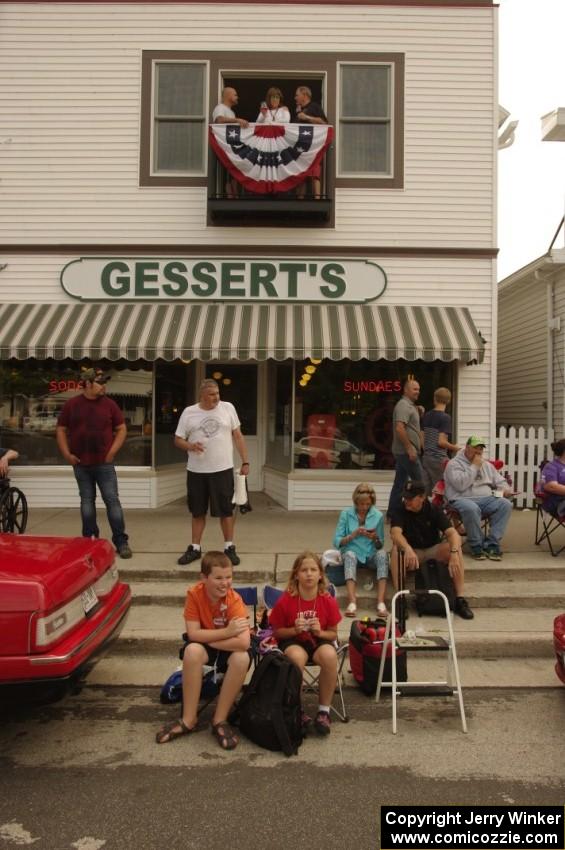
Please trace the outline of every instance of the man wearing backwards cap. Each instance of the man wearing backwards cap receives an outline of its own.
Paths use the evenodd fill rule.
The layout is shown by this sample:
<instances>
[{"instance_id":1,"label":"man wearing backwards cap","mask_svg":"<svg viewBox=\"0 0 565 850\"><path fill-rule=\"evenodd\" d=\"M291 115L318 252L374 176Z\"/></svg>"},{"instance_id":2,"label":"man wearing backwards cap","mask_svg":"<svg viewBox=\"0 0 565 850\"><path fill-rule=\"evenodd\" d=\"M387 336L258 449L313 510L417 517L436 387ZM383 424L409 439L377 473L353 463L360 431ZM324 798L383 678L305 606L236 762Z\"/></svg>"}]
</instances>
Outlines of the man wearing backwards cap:
<instances>
[{"instance_id":1,"label":"man wearing backwards cap","mask_svg":"<svg viewBox=\"0 0 565 850\"><path fill-rule=\"evenodd\" d=\"M505 478L501 476L490 462L482 458L486 442L483 438L473 435L467 441L466 445L447 465L444 472L445 494L449 503L460 514L466 530L472 557L476 560L490 559L500 562L502 555L500 546L513 506L504 496L511 493ZM481 521L485 516L489 519L486 537L482 532Z\"/></svg>"},{"instance_id":2,"label":"man wearing backwards cap","mask_svg":"<svg viewBox=\"0 0 565 850\"><path fill-rule=\"evenodd\" d=\"M468 620L473 619L474 615L464 595L464 565L461 550L461 538L443 511L438 506L431 504L426 495L426 486L423 481L410 481L405 484L401 507L394 510L391 516L391 537L393 544L391 560L391 572L395 589L398 589L399 551L404 553L404 565L406 570L416 570L425 562L432 559L446 566L453 581L456 594L454 611L461 617Z\"/></svg>"},{"instance_id":3,"label":"man wearing backwards cap","mask_svg":"<svg viewBox=\"0 0 565 850\"><path fill-rule=\"evenodd\" d=\"M82 522L82 535L86 537L99 537L99 530L96 519L96 484L99 489L105 504L113 542L121 558L132 558L132 553L128 543L122 507L119 498L116 472L113 461L115 456L125 441L127 431L122 412L116 403L105 396L105 384L111 378L99 369L90 368L82 371L80 378L84 385L83 393L67 400L61 411L56 431L57 444L63 456L72 466L79 490Z\"/></svg>"}]
</instances>

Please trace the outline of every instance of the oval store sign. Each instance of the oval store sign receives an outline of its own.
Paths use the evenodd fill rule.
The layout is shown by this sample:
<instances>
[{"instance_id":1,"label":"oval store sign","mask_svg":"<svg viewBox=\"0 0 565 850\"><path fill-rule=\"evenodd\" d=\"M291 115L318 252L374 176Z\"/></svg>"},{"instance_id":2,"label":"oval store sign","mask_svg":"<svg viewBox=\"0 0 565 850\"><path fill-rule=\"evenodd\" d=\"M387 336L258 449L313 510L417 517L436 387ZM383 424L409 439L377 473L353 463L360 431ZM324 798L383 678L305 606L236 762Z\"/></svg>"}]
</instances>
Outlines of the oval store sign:
<instances>
[{"instance_id":1,"label":"oval store sign","mask_svg":"<svg viewBox=\"0 0 565 850\"><path fill-rule=\"evenodd\" d=\"M361 259L349 260L290 258L280 259L246 258L111 258L83 257L67 264L61 272L61 285L71 297L84 301L172 301L219 300L323 302L340 302L363 303L372 301L381 296L386 288L387 278L382 268L373 262Z\"/></svg>"}]
</instances>

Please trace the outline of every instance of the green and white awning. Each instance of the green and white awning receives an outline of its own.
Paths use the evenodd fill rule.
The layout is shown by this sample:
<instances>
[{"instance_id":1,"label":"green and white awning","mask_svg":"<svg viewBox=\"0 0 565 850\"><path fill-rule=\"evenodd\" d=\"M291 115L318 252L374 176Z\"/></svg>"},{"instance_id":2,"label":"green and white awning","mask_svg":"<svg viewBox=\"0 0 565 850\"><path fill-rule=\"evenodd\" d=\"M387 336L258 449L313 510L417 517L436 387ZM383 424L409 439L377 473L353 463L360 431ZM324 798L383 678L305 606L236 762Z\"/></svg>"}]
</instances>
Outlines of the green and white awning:
<instances>
[{"instance_id":1,"label":"green and white awning","mask_svg":"<svg viewBox=\"0 0 565 850\"><path fill-rule=\"evenodd\" d=\"M127 360L222 359L246 360L324 358L333 359L442 360L483 361L485 344L467 308L443 306L399 306L338 304L192 303L188 304L111 303L42 304L0 304L0 359L54 358Z\"/></svg>"}]
</instances>

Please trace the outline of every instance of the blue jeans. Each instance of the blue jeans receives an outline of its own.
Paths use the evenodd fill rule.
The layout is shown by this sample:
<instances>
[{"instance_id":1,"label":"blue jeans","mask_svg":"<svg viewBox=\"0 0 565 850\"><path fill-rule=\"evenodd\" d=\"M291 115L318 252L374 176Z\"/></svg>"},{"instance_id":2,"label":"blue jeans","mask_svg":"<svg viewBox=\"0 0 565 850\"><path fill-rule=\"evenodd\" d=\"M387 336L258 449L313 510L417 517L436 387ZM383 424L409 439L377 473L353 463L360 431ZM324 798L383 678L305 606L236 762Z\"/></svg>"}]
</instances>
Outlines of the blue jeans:
<instances>
[{"instance_id":1,"label":"blue jeans","mask_svg":"<svg viewBox=\"0 0 565 850\"><path fill-rule=\"evenodd\" d=\"M99 530L96 519L96 486L97 484L106 507L108 520L112 531L112 541L118 550L128 542L128 536L125 532L125 525L122 507L119 499L117 477L114 465L110 463L86 466L78 464L73 467L80 494L80 506L82 522L82 536L87 537L99 537Z\"/></svg>"},{"instance_id":2,"label":"blue jeans","mask_svg":"<svg viewBox=\"0 0 565 850\"><path fill-rule=\"evenodd\" d=\"M392 488L390 493L387 513L389 516L394 512L401 508L402 504L401 497L404 486L408 479L422 481L424 480L424 472L419 458L412 462L406 453L401 455L395 455L396 472Z\"/></svg>"},{"instance_id":3,"label":"blue jeans","mask_svg":"<svg viewBox=\"0 0 565 850\"><path fill-rule=\"evenodd\" d=\"M500 550L500 544L512 511L512 503L505 498L500 498L493 496L483 496L485 497L470 498L460 497L449 502L460 514L467 533L467 538L472 549L479 549L493 547ZM481 525L482 517L489 517L488 533L484 540Z\"/></svg>"}]
</instances>

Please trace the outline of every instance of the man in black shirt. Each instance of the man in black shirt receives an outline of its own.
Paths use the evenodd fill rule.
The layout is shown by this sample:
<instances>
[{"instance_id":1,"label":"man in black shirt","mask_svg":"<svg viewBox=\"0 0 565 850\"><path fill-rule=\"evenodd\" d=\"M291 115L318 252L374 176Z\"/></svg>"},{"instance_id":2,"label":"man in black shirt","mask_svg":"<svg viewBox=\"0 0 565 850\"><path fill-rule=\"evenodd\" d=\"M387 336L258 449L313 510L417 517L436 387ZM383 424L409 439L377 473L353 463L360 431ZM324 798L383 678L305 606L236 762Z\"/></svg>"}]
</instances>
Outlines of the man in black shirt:
<instances>
[{"instance_id":1,"label":"man in black shirt","mask_svg":"<svg viewBox=\"0 0 565 850\"><path fill-rule=\"evenodd\" d=\"M458 533L442 510L429 502L426 496L426 485L422 482L409 480L406 485L402 497L402 506L394 511L391 516L391 537L393 544L391 560L391 570L394 587L398 588L399 551L404 552L404 562L406 570L416 570L424 561L433 560L446 565L453 580L456 593L455 612L464 619L472 619L474 615L464 596L464 567L461 549L462 542Z\"/></svg>"},{"instance_id":2,"label":"man in black shirt","mask_svg":"<svg viewBox=\"0 0 565 850\"><path fill-rule=\"evenodd\" d=\"M302 124L327 124L328 120L320 105L312 101L312 91L306 86L299 86L296 91L295 95L296 111L296 122ZM313 197L318 200L321 196L321 169L320 164L317 164L311 174ZM298 186L297 193L298 197L304 197L305 193L305 182Z\"/></svg>"}]
</instances>

